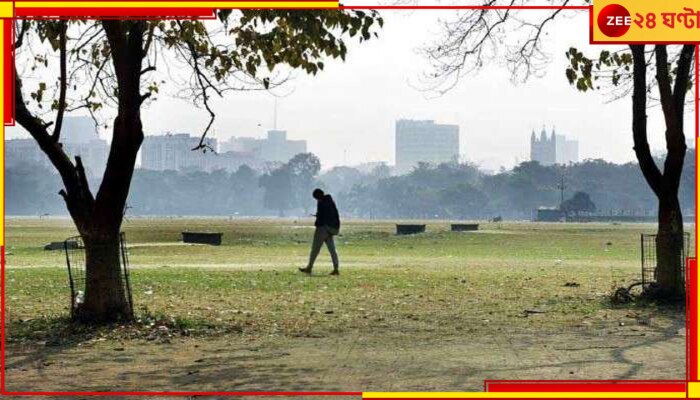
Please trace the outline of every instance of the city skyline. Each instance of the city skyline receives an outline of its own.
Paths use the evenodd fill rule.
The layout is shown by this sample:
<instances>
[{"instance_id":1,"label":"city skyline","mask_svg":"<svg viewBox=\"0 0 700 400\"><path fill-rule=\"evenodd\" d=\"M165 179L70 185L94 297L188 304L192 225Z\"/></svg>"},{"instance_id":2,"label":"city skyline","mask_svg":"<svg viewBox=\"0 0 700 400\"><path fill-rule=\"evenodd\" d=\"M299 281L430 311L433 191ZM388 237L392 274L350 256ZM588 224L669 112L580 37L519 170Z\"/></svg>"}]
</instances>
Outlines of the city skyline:
<instances>
[{"instance_id":1,"label":"city skyline","mask_svg":"<svg viewBox=\"0 0 700 400\"><path fill-rule=\"evenodd\" d=\"M266 165L282 164L297 154L307 152L307 140L288 140L286 130L273 129L266 131L266 137L240 136L231 136L226 140L217 140L215 135L208 136L205 141L207 150L221 157L217 160L201 158L202 151L191 151L199 142L200 137L190 132L146 133L137 162L137 168L160 170L180 170L195 169L209 172L220 169L232 172L243 165L260 170ZM426 137L404 141L407 145L399 146L397 139L394 151L394 163L387 160L365 160L358 163L342 163L321 168L326 171L338 166L359 167L366 165L387 165L393 167L395 174L407 173L420 162L436 165L443 162L472 162L463 157L463 153L456 151L460 146L460 126L440 123L430 120L400 119L395 121L394 136L398 137L400 129L435 139L444 134L455 135L441 144L430 143L430 149L420 144L426 141ZM108 142L95 134L93 129L78 130L92 124L89 117L77 116L67 116L64 140L70 156L81 155L92 175L101 176L104 166L100 165L100 156L106 162ZM542 124L542 130L536 136L534 128L530 133L529 157L518 162L537 161L544 165L576 163L586 160L578 156L578 138L561 134L553 125L550 132L546 132L546 124ZM39 164L48 168L49 164L32 138L8 138L6 165L11 166L21 161ZM165 138L172 139L170 144L161 143L158 152L163 153L159 158L145 163L143 154L149 150L153 154L152 145ZM163 159L168 152L177 154L170 163L179 167L171 168L153 165L165 165ZM494 173L498 171L476 164L482 171ZM663 150L652 150L655 156L663 156ZM407 154L403 163L399 162L400 152ZM693 147L692 138L688 138L688 147ZM440 155L435 152L449 152L449 155ZM172 148L176 142L181 148Z\"/></svg>"},{"instance_id":2,"label":"city skyline","mask_svg":"<svg viewBox=\"0 0 700 400\"><path fill-rule=\"evenodd\" d=\"M547 30L559 33L548 39L543 50L553 58L541 75L521 84L513 84L507 67L494 64L476 74L465 76L453 90L441 96L421 89L421 79L428 70L426 61L417 50L435 38L439 19L450 19L454 11L445 10L416 13L393 11L384 12L385 26L378 39L361 44L350 43L346 63L329 59L324 70L316 76L294 75L292 80L276 91L277 98L263 91L233 93L223 98L212 98L212 108L218 114L210 135L221 142L235 136L262 137L274 127L274 105L277 100L277 128L287 131L290 139L309 141L308 150L319 156L324 170L339 165L354 165L369 161L383 161L394 165L394 122L400 119L433 120L460 126L460 153L463 159L488 170L509 169L518 163L529 160L529 132L545 123L580 140L579 159L599 158L618 163L634 161L631 127L631 103L627 97L613 102L601 92L582 94L570 86L564 74L567 62L564 52L572 45L590 54L601 49L588 44L588 22L585 14L573 13L555 22ZM142 113L144 129L147 133L188 132L194 136L201 134L208 121L208 113L194 107L191 102L167 95L162 95ZM659 108L652 108L649 114L649 141L653 150L664 151L663 122ZM693 109L689 107L686 121L686 137L693 139ZM7 138L18 137L19 128L7 129ZM161 93L172 94L177 89L166 85ZM101 130L102 138L108 139L110 131ZM618 145L608 146L613 139Z\"/></svg>"}]
</instances>

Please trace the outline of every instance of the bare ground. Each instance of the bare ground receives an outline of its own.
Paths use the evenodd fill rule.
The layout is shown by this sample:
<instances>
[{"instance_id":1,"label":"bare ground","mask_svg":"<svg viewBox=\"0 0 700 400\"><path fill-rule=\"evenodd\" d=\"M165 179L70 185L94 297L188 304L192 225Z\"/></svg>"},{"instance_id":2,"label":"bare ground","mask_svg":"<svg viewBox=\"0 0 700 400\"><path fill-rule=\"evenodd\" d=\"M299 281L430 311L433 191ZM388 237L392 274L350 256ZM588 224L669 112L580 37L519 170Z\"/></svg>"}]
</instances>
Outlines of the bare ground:
<instances>
[{"instance_id":1,"label":"bare ground","mask_svg":"<svg viewBox=\"0 0 700 400\"><path fill-rule=\"evenodd\" d=\"M662 329L643 326L622 326L617 322L595 328L582 328L574 332L526 332L487 336L472 336L467 332L447 338L415 340L404 334L348 336L313 338L263 338L253 339L225 336L203 340L183 338L159 344L143 340L116 344L108 341L84 342L71 347L54 347L44 344L9 346L6 368L7 390L78 391L451 391L481 391L485 379L685 379L685 329L681 319Z\"/></svg>"}]
</instances>

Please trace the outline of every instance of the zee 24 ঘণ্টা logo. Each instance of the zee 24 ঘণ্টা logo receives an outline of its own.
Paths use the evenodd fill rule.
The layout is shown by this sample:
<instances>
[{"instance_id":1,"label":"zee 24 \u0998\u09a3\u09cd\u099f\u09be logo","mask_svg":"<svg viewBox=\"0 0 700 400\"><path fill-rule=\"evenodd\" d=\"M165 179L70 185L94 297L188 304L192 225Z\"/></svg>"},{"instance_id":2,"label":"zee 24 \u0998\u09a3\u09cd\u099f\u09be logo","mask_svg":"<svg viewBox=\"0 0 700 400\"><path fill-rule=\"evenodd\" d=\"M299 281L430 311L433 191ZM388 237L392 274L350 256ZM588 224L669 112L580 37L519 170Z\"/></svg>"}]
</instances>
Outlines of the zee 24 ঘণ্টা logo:
<instances>
[{"instance_id":1,"label":"zee 24 \u0998\u09a3\u09cd\u099f\u09be logo","mask_svg":"<svg viewBox=\"0 0 700 400\"><path fill-rule=\"evenodd\" d=\"M633 11L640 11L631 13L625 6L613 3L603 7L597 15L597 25L601 33L609 38L619 38L627 34L632 26L639 30L634 35L636 39L640 39L639 35L643 32L647 32L642 39L652 39L656 36L647 35L658 32L667 32L663 35L676 35L684 41L688 41L688 35L700 38L700 12L683 5L674 5L666 3L663 7L669 9L663 10L647 8Z\"/></svg>"}]
</instances>

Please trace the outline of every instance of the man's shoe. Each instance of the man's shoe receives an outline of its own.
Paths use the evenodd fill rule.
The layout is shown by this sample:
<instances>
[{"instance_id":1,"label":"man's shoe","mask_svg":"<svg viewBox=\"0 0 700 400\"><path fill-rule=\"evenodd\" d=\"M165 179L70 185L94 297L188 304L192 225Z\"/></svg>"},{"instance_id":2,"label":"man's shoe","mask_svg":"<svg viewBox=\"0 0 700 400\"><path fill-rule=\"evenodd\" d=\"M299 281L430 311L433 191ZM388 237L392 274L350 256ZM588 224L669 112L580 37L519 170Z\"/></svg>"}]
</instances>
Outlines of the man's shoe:
<instances>
[{"instance_id":1,"label":"man's shoe","mask_svg":"<svg viewBox=\"0 0 700 400\"><path fill-rule=\"evenodd\" d=\"M335 269L337 270L334 270L329 274L333 276L338 276L339 274L339 270Z\"/></svg>"},{"instance_id":2,"label":"man's shoe","mask_svg":"<svg viewBox=\"0 0 700 400\"><path fill-rule=\"evenodd\" d=\"M311 275L311 269L309 268L298 268L300 272L310 275Z\"/></svg>"}]
</instances>

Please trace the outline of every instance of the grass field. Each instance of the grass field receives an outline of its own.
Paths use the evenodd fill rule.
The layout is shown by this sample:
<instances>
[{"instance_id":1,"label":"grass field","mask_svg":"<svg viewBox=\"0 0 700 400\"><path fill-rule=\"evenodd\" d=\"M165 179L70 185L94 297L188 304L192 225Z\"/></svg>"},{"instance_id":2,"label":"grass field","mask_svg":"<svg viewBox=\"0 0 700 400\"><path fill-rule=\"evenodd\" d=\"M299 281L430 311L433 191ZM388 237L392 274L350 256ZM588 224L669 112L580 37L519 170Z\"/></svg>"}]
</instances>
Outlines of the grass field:
<instances>
[{"instance_id":1,"label":"grass field","mask_svg":"<svg viewBox=\"0 0 700 400\"><path fill-rule=\"evenodd\" d=\"M330 260L324 249L310 278L295 271L305 264L313 229L309 220L132 219L124 224L129 245L135 306L139 322L136 326L84 329L66 323L68 294L64 253L43 251L42 244L76 234L68 220L8 219L6 223L7 353L7 390L217 390L449 391L482 390L483 379L683 379L685 375L685 330L683 310L649 304L612 305L608 299L613 289L639 277L639 233L654 233L653 225L485 223L477 233L451 233L447 222L428 222L427 233L413 236L395 236L393 222L348 221L336 241L341 259L341 277L330 277ZM211 230L225 233L222 247L180 244L182 230Z\"/></svg>"}]
</instances>

